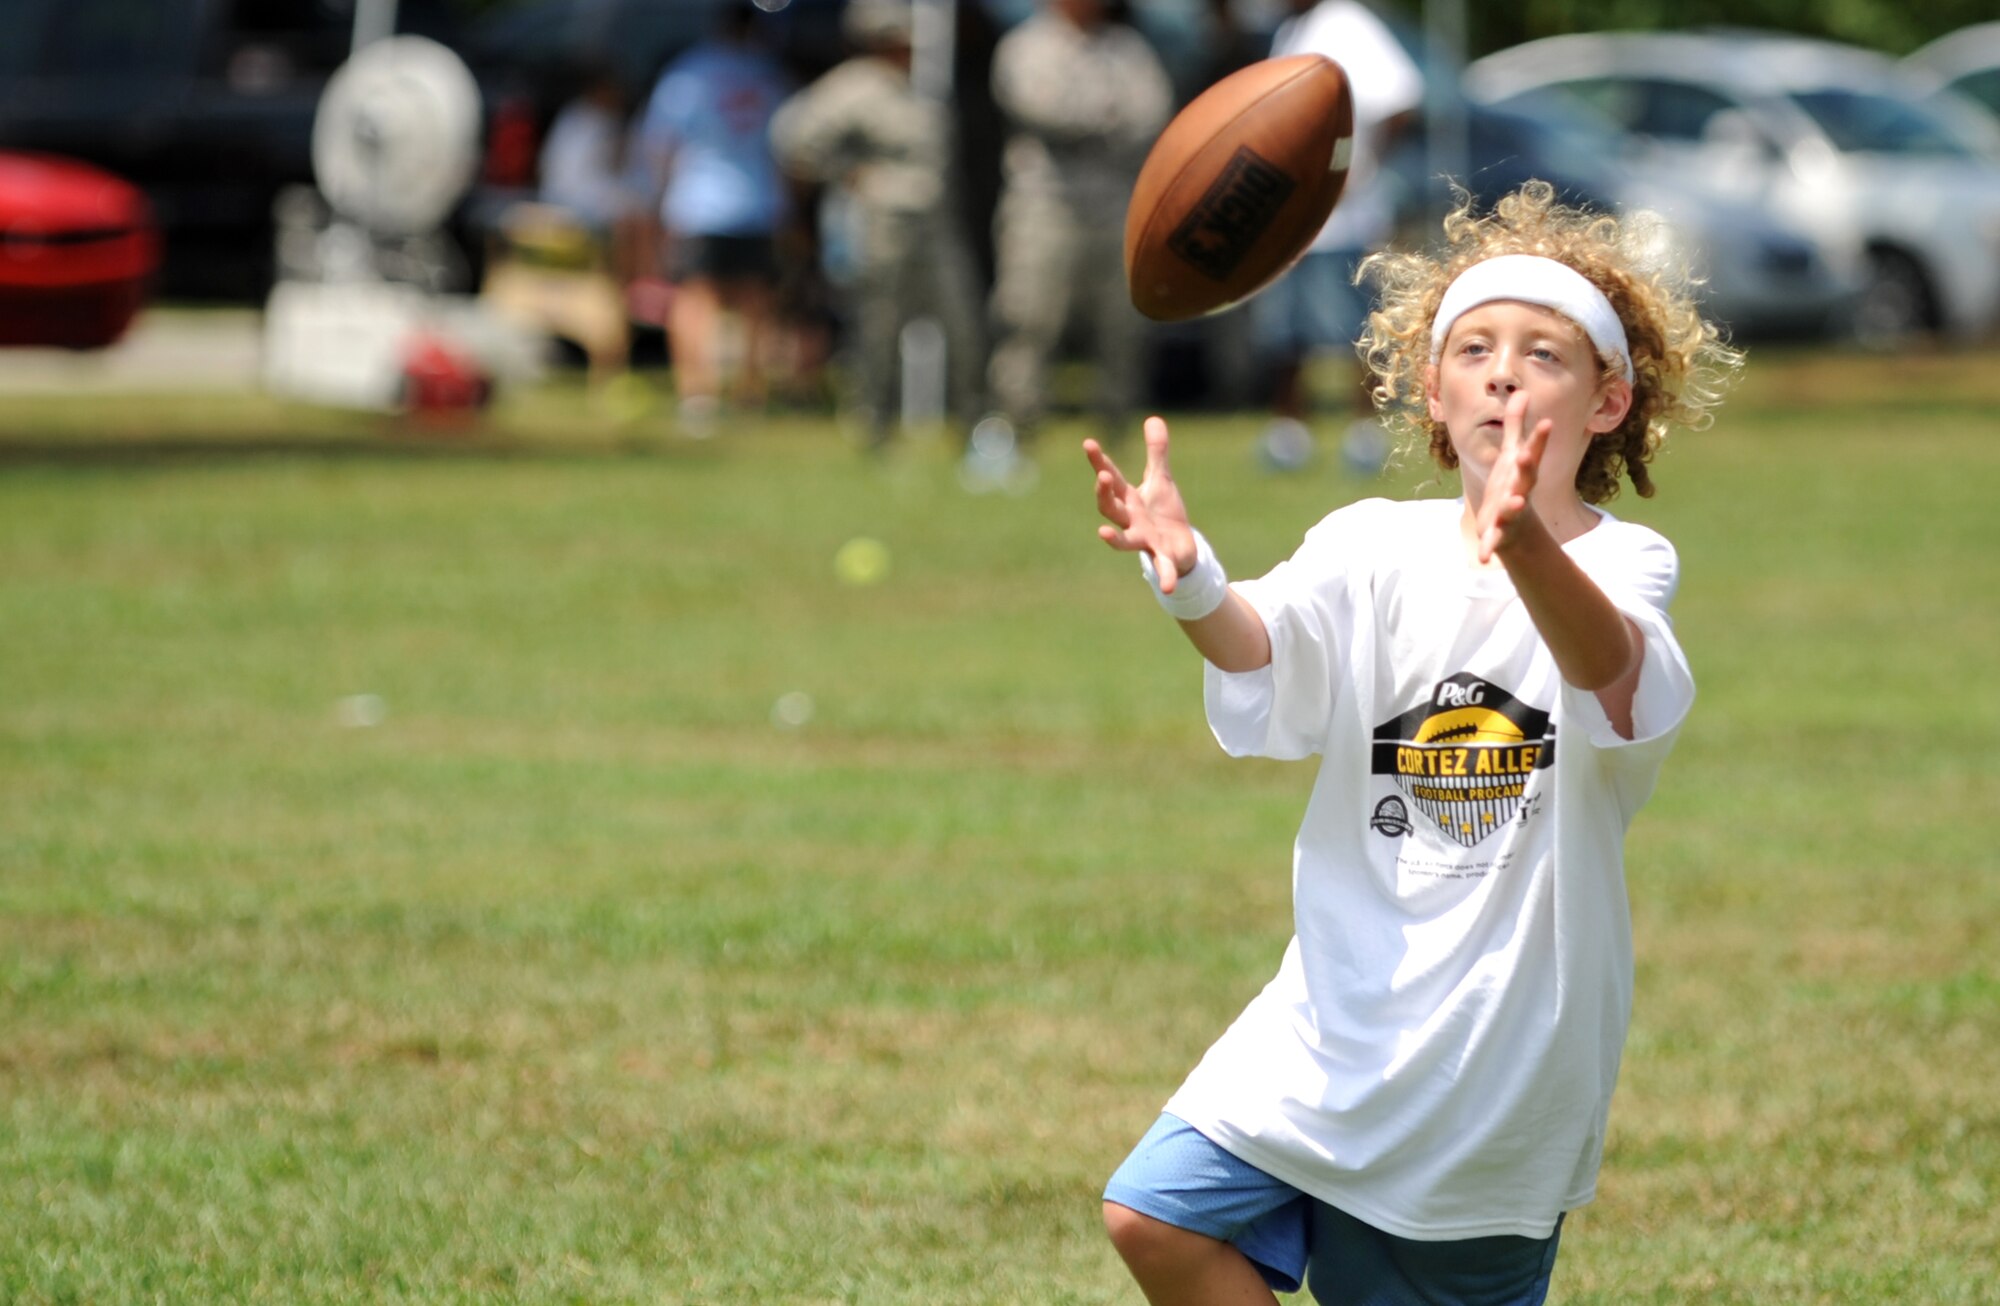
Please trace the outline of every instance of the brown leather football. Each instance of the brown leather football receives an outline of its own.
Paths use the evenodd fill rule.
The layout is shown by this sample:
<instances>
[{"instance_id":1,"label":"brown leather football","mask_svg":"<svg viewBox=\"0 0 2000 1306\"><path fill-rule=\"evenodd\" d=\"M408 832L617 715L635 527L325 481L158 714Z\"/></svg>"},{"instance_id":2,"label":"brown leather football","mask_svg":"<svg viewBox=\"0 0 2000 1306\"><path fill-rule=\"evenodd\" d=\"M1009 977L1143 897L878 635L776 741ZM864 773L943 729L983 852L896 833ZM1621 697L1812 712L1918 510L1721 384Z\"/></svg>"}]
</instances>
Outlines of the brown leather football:
<instances>
[{"instance_id":1,"label":"brown leather football","mask_svg":"<svg viewBox=\"0 0 2000 1306\"><path fill-rule=\"evenodd\" d=\"M1131 300L1147 318L1180 321L1231 308L1273 281L1303 254L1333 209L1345 183L1352 138L1352 104L1346 75L1337 63L1321 55L1296 55L1255 63L1215 83L1175 116L1152 147L1135 184L1126 219L1124 255Z\"/></svg>"}]
</instances>

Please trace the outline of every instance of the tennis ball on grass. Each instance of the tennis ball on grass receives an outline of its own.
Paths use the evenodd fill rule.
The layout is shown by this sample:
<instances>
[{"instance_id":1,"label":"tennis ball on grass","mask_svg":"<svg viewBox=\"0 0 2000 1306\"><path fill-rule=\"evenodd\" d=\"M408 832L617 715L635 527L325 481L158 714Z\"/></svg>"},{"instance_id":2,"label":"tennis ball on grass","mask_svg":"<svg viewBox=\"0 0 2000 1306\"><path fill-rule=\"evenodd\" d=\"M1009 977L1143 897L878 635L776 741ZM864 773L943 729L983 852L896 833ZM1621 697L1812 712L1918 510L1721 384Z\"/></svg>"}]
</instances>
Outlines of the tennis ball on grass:
<instances>
[{"instance_id":1,"label":"tennis ball on grass","mask_svg":"<svg viewBox=\"0 0 2000 1306\"><path fill-rule=\"evenodd\" d=\"M844 583L858 588L880 583L888 575L891 565L890 553L886 545L874 538L862 536L848 540L835 554L834 563L835 575Z\"/></svg>"}]
</instances>

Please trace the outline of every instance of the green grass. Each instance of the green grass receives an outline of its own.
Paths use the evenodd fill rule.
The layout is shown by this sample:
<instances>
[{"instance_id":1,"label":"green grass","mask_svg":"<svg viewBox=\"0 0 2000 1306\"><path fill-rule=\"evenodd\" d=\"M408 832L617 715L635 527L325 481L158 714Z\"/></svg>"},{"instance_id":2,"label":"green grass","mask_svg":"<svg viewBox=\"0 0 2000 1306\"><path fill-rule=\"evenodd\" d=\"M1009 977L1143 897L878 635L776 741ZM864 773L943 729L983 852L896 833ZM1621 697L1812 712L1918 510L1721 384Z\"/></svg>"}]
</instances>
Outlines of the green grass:
<instances>
[{"instance_id":1,"label":"green grass","mask_svg":"<svg viewBox=\"0 0 2000 1306\"><path fill-rule=\"evenodd\" d=\"M564 389L514 400L482 432L424 434L252 400L13 400L0 410L0 1300L11 1302L1135 1302L1099 1228L1099 1186L1190 1064L1270 973L1289 933L1288 848L1311 769L1221 758L1201 723L1198 665L1122 559L1095 544L1086 469L1058 431L1030 495L968 497L936 445L870 465L819 422L789 417L679 444L655 421L614 429ZM1993 355L1881 361L1770 355L1713 431L1681 439L1659 466L1660 498L1617 507L1670 533L1684 557L1677 623L1702 685L1698 707L1629 846L1640 982L1600 1199L1568 1224L1555 1302L1991 1302L2000 1299L2000 856L2000 675L2000 445ZM1378 490L1326 465L1292 479L1258 473L1249 417L1178 422L1177 471L1235 573L1268 567L1328 508ZM835 581L834 551L864 533L892 550L889 578L865 589ZM370 693L387 709L378 726L343 726L342 701ZM809 722L775 725L776 701L809 694Z\"/></svg>"}]
</instances>

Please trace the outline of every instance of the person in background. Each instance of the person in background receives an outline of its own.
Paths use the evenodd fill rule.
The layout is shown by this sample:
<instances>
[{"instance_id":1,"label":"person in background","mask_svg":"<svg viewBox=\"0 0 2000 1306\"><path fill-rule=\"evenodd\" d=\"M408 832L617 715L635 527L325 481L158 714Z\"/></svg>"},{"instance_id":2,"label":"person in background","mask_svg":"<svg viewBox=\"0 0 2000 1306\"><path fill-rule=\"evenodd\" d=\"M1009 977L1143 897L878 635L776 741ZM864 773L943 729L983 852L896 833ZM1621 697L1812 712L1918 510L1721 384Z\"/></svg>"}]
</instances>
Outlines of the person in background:
<instances>
[{"instance_id":1,"label":"person in background","mask_svg":"<svg viewBox=\"0 0 2000 1306\"><path fill-rule=\"evenodd\" d=\"M625 289L634 269L630 247L633 207L624 161L627 95L609 68L582 70L577 94L558 112L539 155L536 199L508 204L491 235L480 295L490 306L528 328L575 344L586 357L593 387L627 374L631 337Z\"/></svg>"},{"instance_id":2,"label":"person in background","mask_svg":"<svg viewBox=\"0 0 2000 1306\"><path fill-rule=\"evenodd\" d=\"M1189 399L1226 408L1246 408L1268 402L1267 384L1249 311L1214 313L1195 324L1201 342L1200 367L1188 369ZM1268 57L1271 29L1250 25L1252 5L1231 0L1205 0L1198 46L1201 53L1186 100L1191 100L1228 76ZM1153 376L1160 377L1163 371L1156 363ZM1155 402L1169 402L1164 394Z\"/></svg>"},{"instance_id":3,"label":"person in background","mask_svg":"<svg viewBox=\"0 0 2000 1306\"><path fill-rule=\"evenodd\" d=\"M1359 0L1289 0L1294 13L1274 34L1271 57L1316 53L1335 59L1348 76L1353 106L1353 153L1343 193L1333 213L1298 265L1251 303L1252 326L1269 369L1272 420L1262 440L1266 458L1281 468L1301 465L1313 447L1306 365L1316 352L1338 350L1349 357L1366 320L1367 302L1354 278L1361 261L1392 237L1396 214L1395 197L1379 166L1389 146L1415 123L1425 93L1422 73L1382 20ZM1366 373L1350 386L1351 424L1346 439L1350 461L1359 466L1378 467L1387 445L1374 418Z\"/></svg>"},{"instance_id":4,"label":"person in background","mask_svg":"<svg viewBox=\"0 0 2000 1306\"><path fill-rule=\"evenodd\" d=\"M658 218L643 225L646 266L662 266L673 287L665 325L685 434L710 435L722 401L724 320L732 314L741 325L741 347L732 398L753 407L764 402L763 359L773 324L777 232L786 214L786 187L769 148L769 120L793 89L779 62L759 42L760 11L748 0L727 0L712 36L691 48L664 69L638 125L634 162L643 194Z\"/></svg>"},{"instance_id":5,"label":"person in background","mask_svg":"<svg viewBox=\"0 0 2000 1306\"><path fill-rule=\"evenodd\" d=\"M607 240L631 209L625 151L629 106L624 88L610 68L594 67L583 71L579 93L564 105L553 120L539 156L539 201L563 209L595 234Z\"/></svg>"},{"instance_id":6,"label":"person in background","mask_svg":"<svg viewBox=\"0 0 2000 1306\"><path fill-rule=\"evenodd\" d=\"M773 149L785 170L808 184L841 188L856 222L851 281L851 369L858 412L870 447L879 449L892 438L898 406L898 356L902 329L917 318L932 316L943 329L950 409L967 429L977 414L985 362L973 257L966 237L954 147L954 124L947 104L913 85L911 74L914 17L911 0L851 0L844 16L844 29L857 52L783 105L772 123Z\"/></svg>"},{"instance_id":7,"label":"person in background","mask_svg":"<svg viewBox=\"0 0 2000 1306\"><path fill-rule=\"evenodd\" d=\"M1003 160L1003 186L995 222L994 346L988 383L1006 433L1031 436L1047 408L1049 370L1074 307L1087 316L1097 375L1095 411L1107 439L1120 438L1139 395L1145 323L1131 303L1123 272L1123 218L1140 165L1174 109L1171 83L1158 57L1110 0L1044 0L1036 13L1004 36L994 52L993 94L1009 125Z\"/></svg>"}]
</instances>

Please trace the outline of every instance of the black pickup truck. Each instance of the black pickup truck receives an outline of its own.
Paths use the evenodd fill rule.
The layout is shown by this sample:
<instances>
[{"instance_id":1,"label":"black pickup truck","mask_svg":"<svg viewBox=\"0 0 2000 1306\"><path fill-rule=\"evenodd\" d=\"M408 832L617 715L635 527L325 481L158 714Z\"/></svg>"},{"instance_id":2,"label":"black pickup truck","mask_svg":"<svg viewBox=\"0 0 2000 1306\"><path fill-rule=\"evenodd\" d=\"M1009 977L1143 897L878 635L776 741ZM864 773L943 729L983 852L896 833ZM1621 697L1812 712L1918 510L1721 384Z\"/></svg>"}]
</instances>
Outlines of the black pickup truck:
<instances>
[{"instance_id":1,"label":"black pickup truck","mask_svg":"<svg viewBox=\"0 0 2000 1306\"><path fill-rule=\"evenodd\" d=\"M96 164L140 186L150 200L166 245L158 290L166 296L256 300L269 288L272 260L272 202L282 187L311 181L310 136L315 106L328 78L350 52L354 0L6 0L7 32L0 44L0 149L47 151ZM445 0L401 0L398 29L446 37L450 16Z\"/></svg>"}]
</instances>

